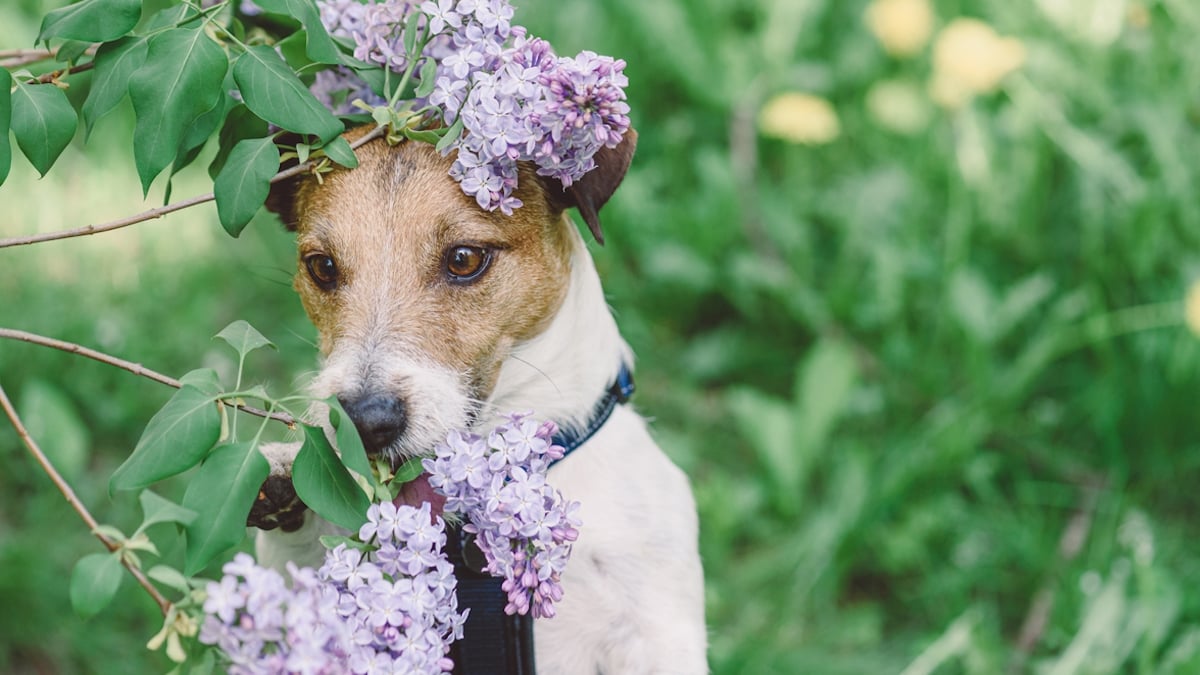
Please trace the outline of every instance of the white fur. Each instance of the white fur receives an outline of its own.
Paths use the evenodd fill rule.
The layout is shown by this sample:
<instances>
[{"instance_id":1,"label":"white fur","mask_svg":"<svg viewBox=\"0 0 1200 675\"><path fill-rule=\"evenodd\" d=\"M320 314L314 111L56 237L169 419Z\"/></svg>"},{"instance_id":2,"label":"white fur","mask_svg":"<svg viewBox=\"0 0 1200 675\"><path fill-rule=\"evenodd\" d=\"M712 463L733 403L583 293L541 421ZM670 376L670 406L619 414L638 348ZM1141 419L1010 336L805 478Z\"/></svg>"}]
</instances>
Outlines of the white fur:
<instances>
[{"instance_id":1,"label":"white fur","mask_svg":"<svg viewBox=\"0 0 1200 675\"><path fill-rule=\"evenodd\" d=\"M540 675L633 675L657 673L701 674L707 672L702 569L697 549L698 523L688 480L655 444L642 418L628 406L618 406L609 420L590 440L550 470L549 480L569 499L581 502L582 529L563 579L565 593L555 618L535 622L536 665ZM503 365L488 407L495 412L534 411L537 417L579 427L586 423L601 393L609 386L622 362L632 358L607 307L596 270L582 240L573 228L571 283L559 313L541 335L519 346ZM335 528L308 513L305 525L295 533L259 532L257 547L260 562L281 568L287 560L318 565L323 552L317 538ZM458 384L454 373L445 377L412 377L406 386L450 403L448 416L456 417L455 396L446 392L446 382ZM352 367L331 362L320 379L323 388L341 385ZM396 368L412 373L414 355L395 354Z\"/></svg>"}]
</instances>

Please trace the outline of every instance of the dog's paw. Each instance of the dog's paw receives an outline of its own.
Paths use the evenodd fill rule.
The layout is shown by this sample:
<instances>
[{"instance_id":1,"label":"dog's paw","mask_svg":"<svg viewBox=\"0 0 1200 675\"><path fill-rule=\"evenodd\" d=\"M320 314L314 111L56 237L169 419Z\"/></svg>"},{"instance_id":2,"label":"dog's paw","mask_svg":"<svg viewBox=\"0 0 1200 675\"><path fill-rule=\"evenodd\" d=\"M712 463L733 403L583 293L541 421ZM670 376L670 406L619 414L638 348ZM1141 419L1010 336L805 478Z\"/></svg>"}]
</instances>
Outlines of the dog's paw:
<instances>
[{"instance_id":1,"label":"dog's paw","mask_svg":"<svg viewBox=\"0 0 1200 675\"><path fill-rule=\"evenodd\" d=\"M264 530L279 528L286 532L293 532L303 525L306 506L296 493L291 478L291 470L292 462L301 445L300 443L265 443L260 448L260 452L267 458L271 468L270 474L262 486L247 518L247 525Z\"/></svg>"},{"instance_id":2,"label":"dog's paw","mask_svg":"<svg viewBox=\"0 0 1200 675\"><path fill-rule=\"evenodd\" d=\"M304 514L307 508L303 501L297 496L289 476L270 475L261 487L257 497L247 517L247 525L264 530L272 530L278 527L287 532L294 532L304 524Z\"/></svg>"}]
</instances>

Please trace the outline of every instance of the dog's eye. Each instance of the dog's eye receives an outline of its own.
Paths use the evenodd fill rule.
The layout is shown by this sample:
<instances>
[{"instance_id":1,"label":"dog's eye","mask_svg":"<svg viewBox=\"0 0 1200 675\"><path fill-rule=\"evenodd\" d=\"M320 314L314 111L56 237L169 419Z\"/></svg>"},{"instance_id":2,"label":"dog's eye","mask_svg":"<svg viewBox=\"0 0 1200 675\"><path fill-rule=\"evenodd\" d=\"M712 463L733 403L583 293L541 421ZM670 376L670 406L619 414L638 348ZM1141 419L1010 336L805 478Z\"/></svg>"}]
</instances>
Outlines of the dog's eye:
<instances>
[{"instance_id":1,"label":"dog's eye","mask_svg":"<svg viewBox=\"0 0 1200 675\"><path fill-rule=\"evenodd\" d=\"M336 263L330 256L322 254L308 255L304 260L308 273L317 286L325 290L330 290L337 285L339 273Z\"/></svg>"},{"instance_id":2,"label":"dog's eye","mask_svg":"<svg viewBox=\"0 0 1200 675\"><path fill-rule=\"evenodd\" d=\"M485 270L491 259L491 253L486 249L464 245L451 248L446 254L446 269L452 280L458 282L470 282L479 277Z\"/></svg>"}]
</instances>

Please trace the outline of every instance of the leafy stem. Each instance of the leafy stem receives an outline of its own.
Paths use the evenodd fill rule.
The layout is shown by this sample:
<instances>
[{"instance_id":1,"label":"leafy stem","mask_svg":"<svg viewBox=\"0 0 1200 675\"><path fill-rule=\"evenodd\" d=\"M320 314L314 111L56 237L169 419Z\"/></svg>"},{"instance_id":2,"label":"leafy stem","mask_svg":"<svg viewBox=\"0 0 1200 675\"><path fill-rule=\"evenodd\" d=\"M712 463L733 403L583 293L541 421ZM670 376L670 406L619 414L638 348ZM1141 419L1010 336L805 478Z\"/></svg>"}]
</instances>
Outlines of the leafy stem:
<instances>
[{"instance_id":1,"label":"leafy stem","mask_svg":"<svg viewBox=\"0 0 1200 675\"><path fill-rule=\"evenodd\" d=\"M399 83L392 92L388 104L389 108L395 108L400 97L409 84L416 69L417 64L430 39L428 24L425 28L417 27L418 32L414 48L407 55L407 65ZM391 70L386 68L385 73Z\"/></svg>"},{"instance_id":2,"label":"leafy stem","mask_svg":"<svg viewBox=\"0 0 1200 675\"><path fill-rule=\"evenodd\" d=\"M0 405L23 443L63 496L92 532L110 552L117 552L125 547L105 534L104 530L50 461L30 434L16 411L2 386L0 386ZM137 565L121 551L120 562L146 591L159 607L165 617L173 606L150 582Z\"/></svg>"},{"instance_id":3,"label":"leafy stem","mask_svg":"<svg viewBox=\"0 0 1200 675\"><path fill-rule=\"evenodd\" d=\"M11 339L53 348L82 356L117 367L132 373L178 389L183 385L179 380L137 364L77 344L13 329L0 328L0 339ZM280 421L292 429L296 423L295 418L285 413L271 412L237 403L236 408L247 413Z\"/></svg>"}]
</instances>

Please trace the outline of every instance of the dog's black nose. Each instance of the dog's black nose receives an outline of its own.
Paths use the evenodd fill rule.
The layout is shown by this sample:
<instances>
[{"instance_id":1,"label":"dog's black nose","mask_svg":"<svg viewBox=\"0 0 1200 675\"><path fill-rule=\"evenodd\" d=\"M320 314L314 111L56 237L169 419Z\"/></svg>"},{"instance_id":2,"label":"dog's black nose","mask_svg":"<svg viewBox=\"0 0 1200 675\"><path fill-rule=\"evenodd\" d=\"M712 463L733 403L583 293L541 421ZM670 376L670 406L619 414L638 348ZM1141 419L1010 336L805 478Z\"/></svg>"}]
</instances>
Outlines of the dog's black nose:
<instances>
[{"instance_id":1,"label":"dog's black nose","mask_svg":"<svg viewBox=\"0 0 1200 675\"><path fill-rule=\"evenodd\" d=\"M407 425L406 407L403 400L394 396L368 394L355 397L338 395L338 400L355 425L366 449L369 454L377 454L396 441L405 430Z\"/></svg>"}]
</instances>

